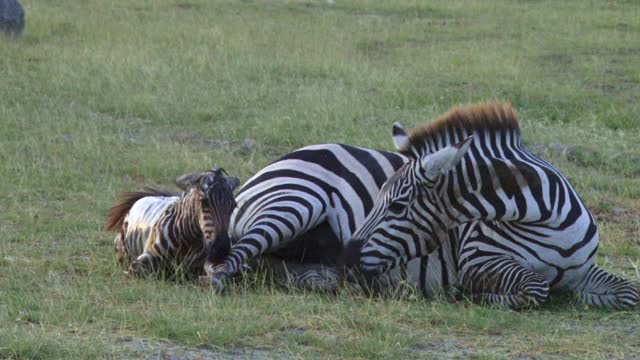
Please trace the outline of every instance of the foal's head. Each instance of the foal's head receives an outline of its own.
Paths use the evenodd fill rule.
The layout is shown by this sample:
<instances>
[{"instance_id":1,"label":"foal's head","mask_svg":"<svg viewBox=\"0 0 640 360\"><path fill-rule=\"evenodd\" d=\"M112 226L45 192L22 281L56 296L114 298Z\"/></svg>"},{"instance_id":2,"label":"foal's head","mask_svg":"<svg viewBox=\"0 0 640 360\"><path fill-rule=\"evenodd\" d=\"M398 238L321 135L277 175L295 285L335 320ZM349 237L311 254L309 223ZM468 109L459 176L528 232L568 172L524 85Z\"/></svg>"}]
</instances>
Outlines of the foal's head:
<instances>
[{"instance_id":1,"label":"foal's head","mask_svg":"<svg viewBox=\"0 0 640 360\"><path fill-rule=\"evenodd\" d=\"M236 206L233 192L240 182L237 177L228 176L225 170L221 168L214 168L204 172L191 173L181 176L176 179L176 185L186 191L196 191L201 203L202 214L207 213L213 221L213 229L207 229L206 224L201 224L205 237L205 242L208 247L208 260L214 262L218 262L224 258L228 253L231 245L228 235L231 214ZM205 217L200 215L199 220L203 222Z\"/></svg>"}]
</instances>

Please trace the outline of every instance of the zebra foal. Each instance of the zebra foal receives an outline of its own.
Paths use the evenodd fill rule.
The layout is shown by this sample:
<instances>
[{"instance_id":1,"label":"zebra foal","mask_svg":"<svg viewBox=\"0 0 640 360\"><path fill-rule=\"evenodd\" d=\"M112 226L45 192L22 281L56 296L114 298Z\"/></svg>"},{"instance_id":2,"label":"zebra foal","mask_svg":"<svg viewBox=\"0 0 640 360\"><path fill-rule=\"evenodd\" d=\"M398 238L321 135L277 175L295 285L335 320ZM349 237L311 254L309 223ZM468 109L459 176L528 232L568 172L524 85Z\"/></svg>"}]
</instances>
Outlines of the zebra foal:
<instances>
[{"instance_id":1,"label":"zebra foal","mask_svg":"<svg viewBox=\"0 0 640 360\"><path fill-rule=\"evenodd\" d=\"M114 246L119 260L127 265L129 273L135 276L142 276L163 271L182 269L191 275L197 275L203 268L224 258L229 251L230 245L228 234L229 218L236 204L232 192L239 184L238 178L225 176L224 170L217 168L209 171L189 174L177 178L176 183L185 192L178 194L152 189L142 192L121 193L119 203L110 209L105 231L117 231Z\"/></svg>"},{"instance_id":2,"label":"zebra foal","mask_svg":"<svg viewBox=\"0 0 640 360\"><path fill-rule=\"evenodd\" d=\"M431 253L447 241L460 243L457 258L458 274L463 290L472 296L491 304L503 304L513 307L537 305L545 301L550 292L572 291L585 304L614 308L629 308L635 306L640 298L637 288L630 282L606 272L594 264L599 237L595 220L575 190L561 172L548 162L528 151L521 143L521 134L515 110L508 104L489 103L456 108L433 122L416 128L408 136L398 124L393 130L396 144L409 159L383 186L372 210L354 235L346 251L347 262L357 266L366 277L376 276L413 259ZM459 236L451 237L452 231Z\"/></svg>"}]
</instances>

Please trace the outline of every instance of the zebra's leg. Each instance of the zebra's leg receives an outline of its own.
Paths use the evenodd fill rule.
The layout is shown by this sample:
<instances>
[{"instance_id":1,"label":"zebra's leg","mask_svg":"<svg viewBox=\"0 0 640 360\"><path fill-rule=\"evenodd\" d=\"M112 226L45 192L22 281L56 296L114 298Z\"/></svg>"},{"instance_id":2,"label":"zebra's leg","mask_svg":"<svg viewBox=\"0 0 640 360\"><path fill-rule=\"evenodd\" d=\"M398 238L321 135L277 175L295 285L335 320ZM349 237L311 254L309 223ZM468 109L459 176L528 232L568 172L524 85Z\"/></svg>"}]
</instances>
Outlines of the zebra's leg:
<instances>
[{"instance_id":1,"label":"zebra's leg","mask_svg":"<svg viewBox=\"0 0 640 360\"><path fill-rule=\"evenodd\" d=\"M207 271L207 277L208 285L212 286L215 291L222 292L231 278L240 273L243 267L247 262L256 258L269 249L263 244L275 244L279 243L278 233L274 231L272 224L263 222L261 226L255 227L233 245L231 251L223 263L218 265ZM206 283L203 280L202 284Z\"/></svg>"},{"instance_id":2,"label":"zebra's leg","mask_svg":"<svg viewBox=\"0 0 640 360\"><path fill-rule=\"evenodd\" d=\"M499 255L491 258L484 258L482 262L464 266L461 270L461 281L464 292L471 296L472 300L490 305L501 305L516 309L537 306L548 298L549 290L549 284L542 276L524 267L513 259L503 255Z\"/></svg>"},{"instance_id":3,"label":"zebra's leg","mask_svg":"<svg viewBox=\"0 0 640 360\"><path fill-rule=\"evenodd\" d=\"M306 241L309 239L301 239L300 236L305 237L307 232L313 233L318 227L323 231L326 225L321 218L312 218L307 222L311 224L319 224L311 229L304 227L299 228L295 227L291 227L291 221L287 227L280 215L271 215L269 207L261 211L265 215L261 215L259 221L251 226L242 236L238 241L233 244L231 250L221 266L217 266L214 273L209 276L210 284L218 292L224 290L226 283L234 276L241 272L246 264L264 253L285 247L291 244L291 241ZM277 213L282 211L272 211ZM310 239L312 242L317 240ZM321 213L320 210L315 213Z\"/></svg>"},{"instance_id":4,"label":"zebra's leg","mask_svg":"<svg viewBox=\"0 0 640 360\"><path fill-rule=\"evenodd\" d=\"M129 274L138 277L144 277L149 275L156 274L162 269L162 260L161 256L155 255L148 252L145 252L137 258L130 264L129 269Z\"/></svg>"},{"instance_id":5,"label":"zebra's leg","mask_svg":"<svg viewBox=\"0 0 640 360\"><path fill-rule=\"evenodd\" d=\"M266 256L260 258L260 262L259 267L271 273L276 281L283 283L287 287L311 290L332 291L336 291L340 285L338 272L335 267L313 263L293 263L274 257Z\"/></svg>"},{"instance_id":6,"label":"zebra's leg","mask_svg":"<svg viewBox=\"0 0 640 360\"><path fill-rule=\"evenodd\" d=\"M626 309L631 308L637 305L640 299L640 295L638 289L632 282L609 273L595 265L591 265L584 277L575 289L578 303L608 308L621 309Z\"/></svg>"}]
</instances>

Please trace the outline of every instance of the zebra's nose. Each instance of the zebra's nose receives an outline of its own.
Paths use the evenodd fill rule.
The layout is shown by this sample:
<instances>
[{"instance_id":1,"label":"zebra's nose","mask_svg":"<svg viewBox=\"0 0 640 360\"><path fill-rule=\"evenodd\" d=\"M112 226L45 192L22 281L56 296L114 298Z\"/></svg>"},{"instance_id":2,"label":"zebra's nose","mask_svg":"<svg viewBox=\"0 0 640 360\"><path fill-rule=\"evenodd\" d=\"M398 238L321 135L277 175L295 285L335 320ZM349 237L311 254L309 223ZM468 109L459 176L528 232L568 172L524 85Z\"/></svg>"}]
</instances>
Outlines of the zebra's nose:
<instances>
[{"instance_id":1,"label":"zebra's nose","mask_svg":"<svg viewBox=\"0 0 640 360\"><path fill-rule=\"evenodd\" d=\"M350 240L343 249L341 256L341 262L348 267L351 268L359 267L361 260L361 251L362 245L364 241L360 239L355 238Z\"/></svg>"}]
</instances>

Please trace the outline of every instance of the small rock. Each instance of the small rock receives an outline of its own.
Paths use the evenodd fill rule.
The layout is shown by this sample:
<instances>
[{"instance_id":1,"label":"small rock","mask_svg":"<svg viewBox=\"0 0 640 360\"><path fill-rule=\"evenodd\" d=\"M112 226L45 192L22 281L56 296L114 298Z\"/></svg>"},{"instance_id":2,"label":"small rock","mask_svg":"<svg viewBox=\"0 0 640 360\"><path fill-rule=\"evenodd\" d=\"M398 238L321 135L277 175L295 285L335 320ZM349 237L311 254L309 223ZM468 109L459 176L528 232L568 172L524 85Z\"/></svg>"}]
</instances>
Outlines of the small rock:
<instances>
[{"instance_id":1,"label":"small rock","mask_svg":"<svg viewBox=\"0 0 640 360\"><path fill-rule=\"evenodd\" d=\"M561 143L552 143L548 144L532 144L527 146L528 149L533 152L538 154L542 153L547 152L554 154L566 155L569 156L575 153L576 149L576 146L560 144Z\"/></svg>"},{"instance_id":2,"label":"small rock","mask_svg":"<svg viewBox=\"0 0 640 360\"><path fill-rule=\"evenodd\" d=\"M250 150L252 150L257 146L257 142L256 141L252 139L247 138L243 140L242 144L242 148Z\"/></svg>"},{"instance_id":3,"label":"small rock","mask_svg":"<svg viewBox=\"0 0 640 360\"><path fill-rule=\"evenodd\" d=\"M6 35L17 37L21 35L25 26L25 15L24 10L18 0L0 0L0 33L4 33Z\"/></svg>"},{"instance_id":4,"label":"small rock","mask_svg":"<svg viewBox=\"0 0 640 360\"><path fill-rule=\"evenodd\" d=\"M557 143L553 143L549 144L549 149L554 152L562 154L569 156L573 155L577 150L577 147L572 145L568 145Z\"/></svg>"},{"instance_id":5,"label":"small rock","mask_svg":"<svg viewBox=\"0 0 640 360\"><path fill-rule=\"evenodd\" d=\"M53 138L52 141L55 142L63 142L70 143L73 141L73 137L72 135L68 133L65 133L61 135Z\"/></svg>"},{"instance_id":6,"label":"small rock","mask_svg":"<svg viewBox=\"0 0 640 360\"><path fill-rule=\"evenodd\" d=\"M551 143L549 144L531 144L527 145L527 149L536 154L542 156L548 155L557 156L563 156L570 161L585 165L598 165L603 163L602 155L596 150L590 147L575 145L569 145L558 143Z\"/></svg>"},{"instance_id":7,"label":"small rock","mask_svg":"<svg viewBox=\"0 0 640 360\"><path fill-rule=\"evenodd\" d=\"M252 139L247 138L242 141L238 148L238 152L241 154L248 154L255 150L257 146L257 142L256 141Z\"/></svg>"},{"instance_id":8,"label":"small rock","mask_svg":"<svg viewBox=\"0 0 640 360\"><path fill-rule=\"evenodd\" d=\"M618 217L618 216L622 216L626 214L628 210L624 208L614 208L610 211L612 215Z\"/></svg>"}]
</instances>

